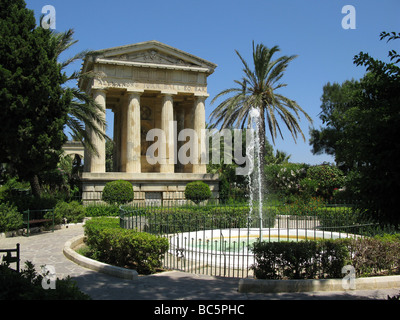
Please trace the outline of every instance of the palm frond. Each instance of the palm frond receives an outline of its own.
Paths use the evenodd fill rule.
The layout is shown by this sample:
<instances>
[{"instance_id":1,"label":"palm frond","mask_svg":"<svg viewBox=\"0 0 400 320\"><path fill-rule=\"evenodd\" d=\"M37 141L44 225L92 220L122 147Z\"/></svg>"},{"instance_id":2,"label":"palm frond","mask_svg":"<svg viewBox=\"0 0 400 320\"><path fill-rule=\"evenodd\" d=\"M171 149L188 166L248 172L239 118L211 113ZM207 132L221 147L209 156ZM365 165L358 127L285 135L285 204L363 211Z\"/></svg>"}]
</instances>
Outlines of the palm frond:
<instances>
[{"instance_id":1,"label":"palm frond","mask_svg":"<svg viewBox=\"0 0 400 320\"><path fill-rule=\"evenodd\" d=\"M299 133L304 139L304 135L299 124L300 117L300 113L304 114L308 121L312 122L311 118L295 101L276 93L275 91L288 85L280 82L290 62L297 58L297 55L285 56L272 60L274 55L280 51L278 46L268 48L262 44L255 45L253 40L253 59L254 71L250 66L236 49L236 53L243 64L243 75L242 80L234 80L237 87L224 90L215 96L211 102L212 105L220 98L224 96L229 96L217 105L211 114L211 120L219 124L224 128L235 126L244 128L249 119L249 111L253 108L258 108L267 122L262 121L263 125L267 124L273 143L278 135L283 139L283 135L279 122L282 121L290 132L295 142ZM264 133L266 128L262 128Z\"/></svg>"},{"instance_id":2,"label":"palm frond","mask_svg":"<svg viewBox=\"0 0 400 320\"><path fill-rule=\"evenodd\" d=\"M109 139L106 134L106 126L105 111L102 106L96 103L93 97L77 88L67 88L64 90L74 97L70 103L66 125L70 130L73 138L82 142L86 149L93 154L98 155L96 147L91 140L91 134L93 133L101 139ZM62 33L53 33L53 38L56 44L56 52L58 57L78 41L73 39L74 29L70 29ZM64 61L59 63L61 70L76 61L83 58L92 51L85 50ZM84 78L93 78L97 74L89 73L83 74L78 70L68 76L64 74L65 83L72 80L78 80Z\"/></svg>"}]
</instances>

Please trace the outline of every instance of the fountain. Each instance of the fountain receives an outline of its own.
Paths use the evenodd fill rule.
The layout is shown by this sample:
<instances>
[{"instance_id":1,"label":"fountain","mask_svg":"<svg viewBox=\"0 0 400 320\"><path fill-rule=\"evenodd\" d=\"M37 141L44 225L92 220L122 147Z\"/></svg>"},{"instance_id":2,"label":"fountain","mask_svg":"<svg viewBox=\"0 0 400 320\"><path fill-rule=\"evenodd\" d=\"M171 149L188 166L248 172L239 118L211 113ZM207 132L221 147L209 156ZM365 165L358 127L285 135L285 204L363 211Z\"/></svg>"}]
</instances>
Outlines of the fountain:
<instances>
[{"instance_id":1,"label":"fountain","mask_svg":"<svg viewBox=\"0 0 400 320\"><path fill-rule=\"evenodd\" d=\"M250 143L246 148L246 153L249 158L250 168L248 175L249 185L249 218L252 219L258 216L254 209L258 209L260 241L262 240L263 218L262 209L263 211L263 192L265 195L265 186L262 186L262 181L263 168L261 168L260 153L261 148L260 141L260 131L259 129L260 113L258 109L252 108L249 113L249 119L248 128L253 136Z\"/></svg>"},{"instance_id":2,"label":"fountain","mask_svg":"<svg viewBox=\"0 0 400 320\"><path fill-rule=\"evenodd\" d=\"M247 140L246 153L249 166L247 171L249 190L249 210L247 223L230 223L219 225L215 225L214 217L210 216L207 224L205 219L195 223L184 225L188 221L179 216L174 217L166 222L161 220L159 225L155 224L155 230L162 230L171 222L176 224L171 233L164 231L163 236L169 239L169 253L165 261L165 265L172 269L177 269L190 272L225 275L249 275L249 271L255 262L255 258L251 248L253 243L260 241L272 242L277 241L299 241L324 239L329 238L333 239L351 236L332 231L326 231L318 228L315 218L307 221L307 217L300 219L295 218L293 225L287 218L286 223L274 225L267 220L275 222L275 218L269 219L268 215L272 215L273 211L266 209L266 198L267 190L262 178L264 173L260 156L261 145L260 126L260 113L258 109L252 108L249 113L248 132L252 138Z\"/></svg>"}]
</instances>

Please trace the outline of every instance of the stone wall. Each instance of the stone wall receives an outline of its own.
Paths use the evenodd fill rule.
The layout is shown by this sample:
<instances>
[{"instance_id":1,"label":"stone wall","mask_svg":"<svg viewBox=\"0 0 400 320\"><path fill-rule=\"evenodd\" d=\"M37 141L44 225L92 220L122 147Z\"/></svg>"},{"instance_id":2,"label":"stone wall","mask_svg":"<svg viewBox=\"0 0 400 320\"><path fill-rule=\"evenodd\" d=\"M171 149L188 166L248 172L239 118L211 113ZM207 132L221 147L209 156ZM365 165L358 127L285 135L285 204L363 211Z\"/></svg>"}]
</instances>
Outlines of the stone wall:
<instances>
[{"instance_id":1,"label":"stone wall","mask_svg":"<svg viewBox=\"0 0 400 320\"><path fill-rule=\"evenodd\" d=\"M218 175L206 174L197 174L177 173L173 174L151 173L132 174L122 173L84 174L82 178L82 191L83 189L82 199L84 204L97 203L101 202L102 192L106 183L115 180L125 180L131 182L134 192L134 203L150 205L164 205L185 203L185 198L184 193L187 183L200 180L208 184L212 193L212 197L218 198L219 184Z\"/></svg>"}]
</instances>

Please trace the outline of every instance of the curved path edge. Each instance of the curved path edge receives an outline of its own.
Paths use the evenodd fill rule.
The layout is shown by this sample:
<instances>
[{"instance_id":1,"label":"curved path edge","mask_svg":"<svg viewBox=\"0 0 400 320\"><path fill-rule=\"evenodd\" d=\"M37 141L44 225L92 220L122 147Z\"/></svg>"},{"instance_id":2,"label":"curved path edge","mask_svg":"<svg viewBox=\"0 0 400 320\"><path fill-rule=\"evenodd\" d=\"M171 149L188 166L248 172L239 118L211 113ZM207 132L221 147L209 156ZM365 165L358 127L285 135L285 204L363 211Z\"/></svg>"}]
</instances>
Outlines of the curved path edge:
<instances>
[{"instance_id":1,"label":"curved path edge","mask_svg":"<svg viewBox=\"0 0 400 320\"><path fill-rule=\"evenodd\" d=\"M343 284L343 279L327 279L315 280L311 279L301 280L275 280L253 279L240 279L239 284L238 291L242 293L261 293L300 292L332 291L372 290L399 288L400 286L400 276L382 276L378 277L358 278L355 279L353 288L347 288Z\"/></svg>"},{"instance_id":2,"label":"curved path edge","mask_svg":"<svg viewBox=\"0 0 400 320\"><path fill-rule=\"evenodd\" d=\"M84 236L78 236L66 242L63 249L64 254L68 259L81 266L92 270L120 278L130 280L134 280L138 278L138 274L136 270L128 269L120 267L113 266L91 259L83 256L77 253L74 249L79 245L83 243Z\"/></svg>"}]
</instances>

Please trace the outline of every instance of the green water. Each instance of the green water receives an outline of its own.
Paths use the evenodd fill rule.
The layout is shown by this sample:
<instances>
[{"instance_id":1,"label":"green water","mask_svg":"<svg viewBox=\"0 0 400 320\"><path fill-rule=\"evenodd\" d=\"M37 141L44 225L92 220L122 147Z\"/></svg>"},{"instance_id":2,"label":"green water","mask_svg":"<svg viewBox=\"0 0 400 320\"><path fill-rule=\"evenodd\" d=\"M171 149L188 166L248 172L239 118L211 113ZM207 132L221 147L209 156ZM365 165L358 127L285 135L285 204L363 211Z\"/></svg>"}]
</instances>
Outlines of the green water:
<instances>
[{"instance_id":1,"label":"green water","mask_svg":"<svg viewBox=\"0 0 400 320\"><path fill-rule=\"evenodd\" d=\"M249 247L251 248L255 242L259 242L259 236L253 236L249 237L241 237L240 239L237 237L233 237L224 239L222 238L206 239L205 241L192 239L189 244L192 248L199 248L207 252L219 251L220 252L235 252L237 253L246 252ZM289 239L285 236L274 236L264 235L262 239L264 241L274 242L283 241L300 241L304 240L299 237L290 236Z\"/></svg>"}]
</instances>

